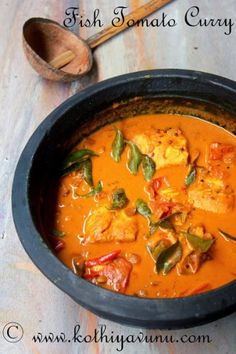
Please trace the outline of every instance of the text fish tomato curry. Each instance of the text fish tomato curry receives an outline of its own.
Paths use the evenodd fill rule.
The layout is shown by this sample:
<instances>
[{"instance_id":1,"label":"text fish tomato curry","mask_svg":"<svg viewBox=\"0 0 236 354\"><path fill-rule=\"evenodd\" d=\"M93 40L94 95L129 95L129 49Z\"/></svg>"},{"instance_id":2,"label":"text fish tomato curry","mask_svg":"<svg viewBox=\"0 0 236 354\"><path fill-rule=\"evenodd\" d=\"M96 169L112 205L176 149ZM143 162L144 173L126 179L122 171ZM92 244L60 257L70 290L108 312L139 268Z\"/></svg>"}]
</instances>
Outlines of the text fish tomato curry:
<instances>
[{"instance_id":1,"label":"text fish tomato curry","mask_svg":"<svg viewBox=\"0 0 236 354\"><path fill-rule=\"evenodd\" d=\"M50 216L48 238L51 246L61 260L79 276L108 289L130 295L154 298L188 296L213 289L236 279L236 213L235 202L236 180L236 140L234 136L221 128L205 121L188 116L165 114L138 116L121 120L112 125L106 125L80 142L62 163L61 172L56 188L52 193L55 213Z\"/></svg>"}]
</instances>

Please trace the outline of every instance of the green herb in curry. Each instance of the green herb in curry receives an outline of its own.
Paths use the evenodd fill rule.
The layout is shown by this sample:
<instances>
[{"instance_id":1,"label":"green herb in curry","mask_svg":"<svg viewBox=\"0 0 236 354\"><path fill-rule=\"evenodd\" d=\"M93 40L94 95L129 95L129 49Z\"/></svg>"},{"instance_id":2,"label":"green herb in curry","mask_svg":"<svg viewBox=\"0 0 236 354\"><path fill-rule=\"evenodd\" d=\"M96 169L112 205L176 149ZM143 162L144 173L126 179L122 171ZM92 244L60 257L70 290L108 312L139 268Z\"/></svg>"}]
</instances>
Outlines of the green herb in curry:
<instances>
[{"instance_id":1,"label":"green herb in curry","mask_svg":"<svg viewBox=\"0 0 236 354\"><path fill-rule=\"evenodd\" d=\"M121 209L125 207L128 203L129 201L127 197L124 189L122 188L118 188L120 189L115 190L112 195L112 204L111 209Z\"/></svg>"},{"instance_id":2,"label":"green herb in curry","mask_svg":"<svg viewBox=\"0 0 236 354\"><path fill-rule=\"evenodd\" d=\"M112 143L112 148L111 155L113 159L115 162L119 162L121 158L121 155L125 147L125 143L124 138L122 133L119 129L115 127L116 133L116 134L115 138Z\"/></svg>"}]
</instances>

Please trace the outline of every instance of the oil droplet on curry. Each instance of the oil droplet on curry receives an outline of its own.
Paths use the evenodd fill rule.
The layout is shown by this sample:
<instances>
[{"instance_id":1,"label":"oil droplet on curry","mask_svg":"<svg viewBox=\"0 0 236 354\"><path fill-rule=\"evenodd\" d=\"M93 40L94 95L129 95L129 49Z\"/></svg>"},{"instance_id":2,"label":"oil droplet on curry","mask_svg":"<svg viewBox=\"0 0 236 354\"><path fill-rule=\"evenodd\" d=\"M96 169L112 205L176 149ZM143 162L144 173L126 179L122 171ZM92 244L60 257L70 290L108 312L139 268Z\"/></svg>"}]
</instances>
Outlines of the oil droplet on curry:
<instances>
[{"instance_id":1,"label":"oil droplet on curry","mask_svg":"<svg viewBox=\"0 0 236 354\"><path fill-rule=\"evenodd\" d=\"M215 125L189 116L159 114L157 115L143 115L125 119L103 127L80 142L62 163L61 174L54 194L56 202L55 211L50 228L49 242L59 258L79 276L102 287L118 292L136 296L153 298L189 296L216 288L236 279L236 211L235 204L236 178L236 143L234 135Z\"/></svg>"}]
</instances>

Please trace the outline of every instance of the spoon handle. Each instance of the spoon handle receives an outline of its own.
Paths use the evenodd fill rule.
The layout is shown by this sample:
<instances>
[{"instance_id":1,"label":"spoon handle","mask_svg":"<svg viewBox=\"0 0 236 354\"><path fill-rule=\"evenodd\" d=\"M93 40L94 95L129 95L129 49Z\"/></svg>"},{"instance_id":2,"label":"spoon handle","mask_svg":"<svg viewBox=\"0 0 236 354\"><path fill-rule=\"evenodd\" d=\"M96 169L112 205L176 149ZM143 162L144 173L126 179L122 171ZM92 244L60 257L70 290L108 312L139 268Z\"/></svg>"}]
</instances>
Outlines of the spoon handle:
<instances>
[{"instance_id":1,"label":"spoon handle","mask_svg":"<svg viewBox=\"0 0 236 354\"><path fill-rule=\"evenodd\" d=\"M122 25L118 27L116 27L112 25L107 26L105 29L87 39L86 41L90 47L90 48L94 48L108 40L116 35L122 31L128 28L127 22L131 19L135 21L140 20L146 17L157 10L173 0L153 0L151 1L150 1L144 5L138 8L126 16L125 15L124 21Z\"/></svg>"}]
</instances>

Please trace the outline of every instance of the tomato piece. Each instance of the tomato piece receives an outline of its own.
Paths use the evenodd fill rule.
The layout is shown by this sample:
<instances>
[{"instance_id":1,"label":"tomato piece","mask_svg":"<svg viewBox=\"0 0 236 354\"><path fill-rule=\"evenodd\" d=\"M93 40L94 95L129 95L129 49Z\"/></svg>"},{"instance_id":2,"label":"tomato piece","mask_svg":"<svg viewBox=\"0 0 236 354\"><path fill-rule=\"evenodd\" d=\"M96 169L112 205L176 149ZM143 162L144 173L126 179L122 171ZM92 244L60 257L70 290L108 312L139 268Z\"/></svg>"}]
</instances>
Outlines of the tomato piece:
<instances>
[{"instance_id":1,"label":"tomato piece","mask_svg":"<svg viewBox=\"0 0 236 354\"><path fill-rule=\"evenodd\" d=\"M181 189L183 193L187 194L188 188L185 184Z\"/></svg>"},{"instance_id":2,"label":"tomato piece","mask_svg":"<svg viewBox=\"0 0 236 354\"><path fill-rule=\"evenodd\" d=\"M173 207L177 205L176 204L175 202L163 202L159 203L155 202L151 202L150 205L154 215L159 219L160 219L167 216L172 213L171 212Z\"/></svg>"},{"instance_id":3,"label":"tomato piece","mask_svg":"<svg viewBox=\"0 0 236 354\"><path fill-rule=\"evenodd\" d=\"M111 252L105 255L103 255L99 257L85 261L85 266L88 267L92 267L98 265L100 265L113 260L113 259L117 257L117 256L121 251L122 250L117 250L112 252Z\"/></svg>"},{"instance_id":4,"label":"tomato piece","mask_svg":"<svg viewBox=\"0 0 236 354\"><path fill-rule=\"evenodd\" d=\"M132 269L132 264L129 262L124 258L120 256L119 256L110 263L104 266L103 270L100 273L100 275L105 275L107 279L107 285L111 287L114 290L120 292L124 292L128 284L130 273Z\"/></svg>"},{"instance_id":5,"label":"tomato piece","mask_svg":"<svg viewBox=\"0 0 236 354\"><path fill-rule=\"evenodd\" d=\"M220 143L214 142L216 143L212 143L209 148L209 160L216 161L222 161L227 164L229 164L235 161L236 159L236 149L233 145Z\"/></svg>"},{"instance_id":6,"label":"tomato piece","mask_svg":"<svg viewBox=\"0 0 236 354\"><path fill-rule=\"evenodd\" d=\"M158 194L158 192L162 184L162 179L163 179L161 176L160 178L156 178L151 180L148 184L147 188L146 189L147 193L148 193L151 200L155 199Z\"/></svg>"},{"instance_id":7,"label":"tomato piece","mask_svg":"<svg viewBox=\"0 0 236 354\"><path fill-rule=\"evenodd\" d=\"M153 187L156 193L157 191L158 193L159 188L160 189L162 182L161 178L157 178L153 179Z\"/></svg>"},{"instance_id":8,"label":"tomato piece","mask_svg":"<svg viewBox=\"0 0 236 354\"><path fill-rule=\"evenodd\" d=\"M227 179L230 175L229 171L228 171L226 166L223 166L221 162L216 162L216 164L213 163L210 165L208 167L212 177L218 178L222 180L225 179Z\"/></svg>"},{"instance_id":9,"label":"tomato piece","mask_svg":"<svg viewBox=\"0 0 236 354\"><path fill-rule=\"evenodd\" d=\"M107 264L103 265L98 265L100 266L95 265L91 267L87 267L85 272L83 276L86 279L90 280L98 278L100 276L105 276L107 280L106 279L106 284L114 290L120 292L124 292L128 284L130 273L132 269L132 264L123 257L119 256Z\"/></svg>"},{"instance_id":10,"label":"tomato piece","mask_svg":"<svg viewBox=\"0 0 236 354\"><path fill-rule=\"evenodd\" d=\"M209 159L212 160L221 160L223 156L222 153L222 152L220 148L220 144L218 143L212 143L209 148Z\"/></svg>"}]
</instances>

